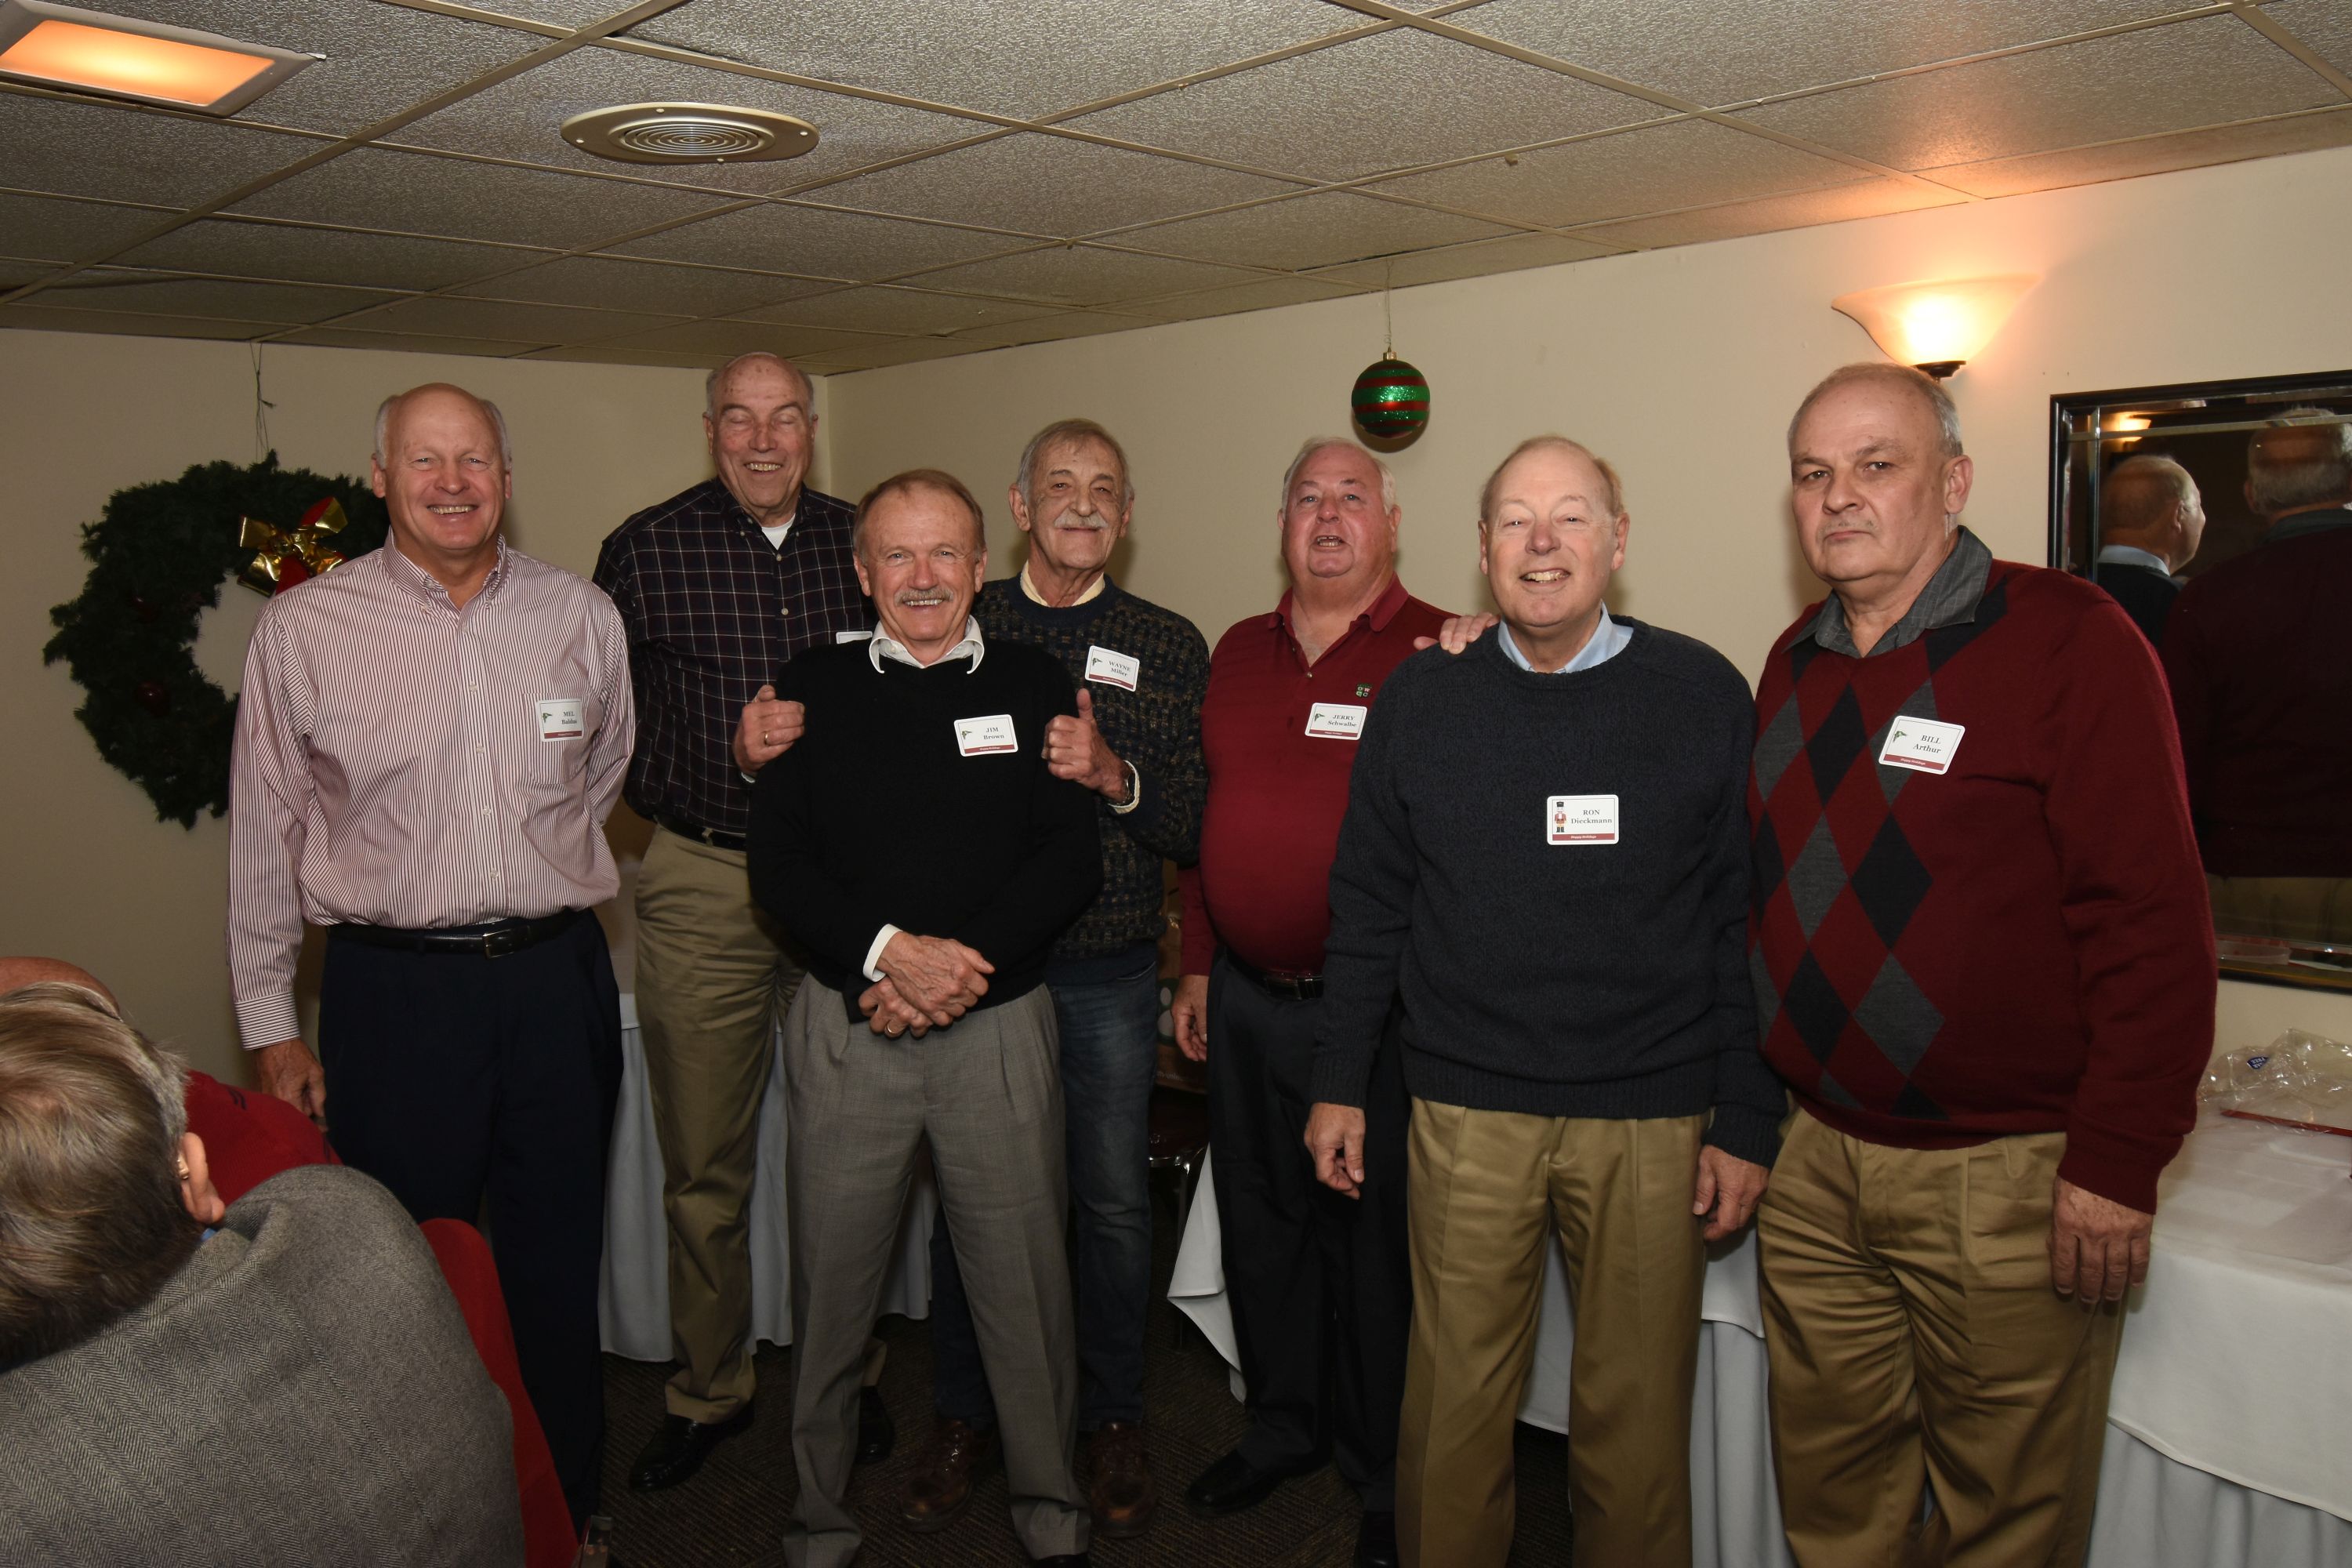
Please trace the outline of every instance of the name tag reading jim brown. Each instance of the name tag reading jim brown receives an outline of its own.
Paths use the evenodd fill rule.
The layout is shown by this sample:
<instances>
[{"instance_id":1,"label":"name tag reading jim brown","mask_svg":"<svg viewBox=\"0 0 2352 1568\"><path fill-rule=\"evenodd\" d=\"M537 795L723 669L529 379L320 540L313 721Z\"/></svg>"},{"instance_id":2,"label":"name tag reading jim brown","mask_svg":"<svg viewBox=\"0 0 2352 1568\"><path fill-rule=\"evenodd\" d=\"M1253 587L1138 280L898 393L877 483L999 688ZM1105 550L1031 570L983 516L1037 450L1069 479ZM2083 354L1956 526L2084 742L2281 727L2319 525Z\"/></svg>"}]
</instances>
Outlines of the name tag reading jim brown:
<instances>
[{"instance_id":1,"label":"name tag reading jim brown","mask_svg":"<svg viewBox=\"0 0 2352 1568\"><path fill-rule=\"evenodd\" d=\"M534 703L540 741L544 743L579 738L584 734L583 700L579 698L538 699Z\"/></svg>"},{"instance_id":2,"label":"name tag reading jim brown","mask_svg":"<svg viewBox=\"0 0 2352 1568\"><path fill-rule=\"evenodd\" d=\"M1306 735L1316 738L1355 740L1360 737L1368 712L1366 705L1319 702L1312 705L1305 730Z\"/></svg>"},{"instance_id":3,"label":"name tag reading jim brown","mask_svg":"<svg viewBox=\"0 0 2352 1568\"><path fill-rule=\"evenodd\" d=\"M1955 758L1965 727L1959 724L1933 721L1898 715L1890 727L1888 738L1877 760L1880 763L1940 774L1947 772Z\"/></svg>"},{"instance_id":4,"label":"name tag reading jim brown","mask_svg":"<svg viewBox=\"0 0 2352 1568\"><path fill-rule=\"evenodd\" d=\"M953 724L960 754L965 757L1014 752L1018 746L1013 716L1007 714L955 720Z\"/></svg>"}]
</instances>

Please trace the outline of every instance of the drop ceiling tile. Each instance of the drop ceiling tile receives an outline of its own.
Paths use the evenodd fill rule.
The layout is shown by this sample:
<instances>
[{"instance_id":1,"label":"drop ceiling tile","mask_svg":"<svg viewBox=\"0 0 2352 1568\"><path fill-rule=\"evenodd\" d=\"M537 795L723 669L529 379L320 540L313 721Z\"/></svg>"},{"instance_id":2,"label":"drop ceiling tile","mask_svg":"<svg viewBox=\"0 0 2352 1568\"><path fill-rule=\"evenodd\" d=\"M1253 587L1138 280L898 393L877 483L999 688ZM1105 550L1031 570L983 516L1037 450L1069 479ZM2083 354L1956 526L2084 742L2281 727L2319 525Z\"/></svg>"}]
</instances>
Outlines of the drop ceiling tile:
<instances>
[{"instance_id":1,"label":"drop ceiling tile","mask_svg":"<svg viewBox=\"0 0 2352 1568\"><path fill-rule=\"evenodd\" d=\"M602 21L625 8L623 0L493 0L483 7L510 16L577 27Z\"/></svg>"},{"instance_id":2,"label":"drop ceiling tile","mask_svg":"<svg viewBox=\"0 0 2352 1568\"><path fill-rule=\"evenodd\" d=\"M868 280L1020 248L1022 241L1010 237L796 205L766 204L615 246L616 254Z\"/></svg>"},{"instance_id":3,"label":"drop ceiling tile","mask_svg":"<svg viewBox=\"0 0 2352 1568\"><path fill-rule=\"evenodd\" d=\"M1150 5L1106 5L1099 0L1023 0L1022 4L940 5L936 0L870 0L856 5L778 5L772 0L699 0L632 28L630 35L794 73L1005 115L1035 117L1365 25L1365 18L1316 0L1158 0Z\"/></svg>"},{"instance_id":4,"label":"drop ceiling tile","mask_svg":"<svg viewBox=\"0 0 2352 1568\"><path fill-rule=\"evenodd\" d=\"M2341 71L2352 72L2352 6L2342 0L2278 0L2263 6L2263 15L2284 26L2320 57Z\"/></svg>"},{"instance_id":5,"label":"drop ceiling tile","mask_svg":"<svg viewBox=\"0 0 2352 1568\"><path fill-rule=\"evenodd\" d=\"M581 309L553 305L518 303L449 296L404 300L350 324L362 330L473 337L558 343L591 342L674 324L685 318L668 315Z\"/></svg>"},{"instance_id":6,"label":"drop ceiling tile","mask_svg":"<svg viewBox=\"0 0 2352 1568\"><path fill-rule=\"evenodd\" d=\"M1449 20L1466 28L1646 87L1715 107L2033 42L2187 8L2187 0L1971 0L1966 5L1923 5L1917 0L1747 0L1737 5L1678 5L1664 16L1654 0L1492 0Z\"/></svg>"},{"instance_id":7,"label":"drop ceiling tile","mask_svg":"<svg viewBox=\"0 0 2352 1568\"><path fill-rule=\"evenodd\" d=\"M974 121L593 46L510 78L397 132L400 142L749 193L776 191L988 131ZM570 117L596 109L642 101L678 101L739 106L793 115L817 127L819 142L812 152L789 161L675 166L623 164L593 157L563 141L559 127Z\"/></svg>"},{"instance_id":8,"label":"drop ceiling tile","mask_svg":"<svg viewBox=\"0 0 2352 1568\"><path fill-rule=\"evenodd\" d=\"M41 303L58 308L81 308L286 324L313 322L397 298L379 291L226 279L173 277L113 268L88 268L44 292Z\"/></svg>"},{"instance_id":9,"label":"drop ceiling tile","mask_svg":"<svg viewBox=\"0 0 2352 1568\"><path fill-rule=\"evenodd\" d=\"M478 163L433 156L361 148L257 193L232 211L305 221L559 247L578 247L715 206L714 197L653 186Z\"/></svg>"},{"instance_id":10,"label":"drop ceiling tile","mask_svg":"<svg viewBox=\"0 0 2352 1568\"><path fill-rule=\"evenodd\" d=\"M1315 277L1371 288L1406 287L1578 261L1614 253L1615 247L1584 239L1549 235L1523 234L1502 238L1427 249L1378 261L1356 262L1314 273Z\"/></svg>"},{"instance_id":11,"label":"drop ceiling tile","mask_svg":"<svg viewBox=\"0 0 2352 1568\"><path fill-rule=\"evenodd\" d=\"M1160 319L1128 313L1083 311L1063 313L1005 325L980 327L955 334L953 341L988 347L1002 347L1083 337L1162 324Z\"/></svg>"},{"instance_id":12,"label":"drop ceiling tile","mask_svg":"<svg viewBox=\"0 0 2352 1568\"><path fill-rule=\"evenodd\" d=\"M1346 42L1067 121L1071 128L1327 180L1347 179L1658 118L1666 112L1637 98L1618 94L1540 68L1416 30L1400 29Z\"/></svg>"},{"instance_id":13,"label":"drop ceiling tile","mask_svg":"<svg viewBox=\"0 0 2352 1568\"><path fill-rule=\"evenodd\" d=\"M1796 193L1619 222L1579 231L1580 237L1593 241L1644 248L1696 243L1960 203L1962 196L1897 179L1871 179L1816 191Z\"/></svg>"},{"instance_id":14,"label":"drop ceiling tile","mask_svg":"<svg viewBox=\"0 0 2352 1568\"><path fill-rule=\"evenodd\" d=\"M173 214L167 210L0 194L0 253L61 261L79 261L104 256L167 220Z\"/></svg>"},{"instance_id":15,"label":"drop ceiling tile","mask_svg":"<svg viewBox=\"0 0 2352 1568\"><path fill-rule=\"evenodd\" d=\"M1361 288L1315 277L1299 276L1267 279L1234 287L1205 290L1130 304L1127 309L1165 321L1190 320L1341 298L1364 291Z\"/></svg>"},{"instance_id":16,"label":"drop ceiling tile","mask_svg":"<svg viewBox=\"0 0 2352 1568\"><path fill-rule=\"evenodd\" d=\"M112 259L141 267L344 284L399 290L430 290L511 268L532 254L516 249L403 237L215 219L191 224Z\"/></svg>"},{"instance_id":17,"label":"drop ceiling tile","mask_svg":"<svg viewBox=\"0 0 2352 1568\"><path fill-rule=\"evenodd\" d=\"M845 374L982 352L993 346L953 339L918 338L894 340L803 361L800 367L817 374Z\"/></svg>"},{"instance_id":18,"label":"drop ceiling tile","mask_svg":"<svg viewBox=\"0 0 2352 1568\"><path fill-rule=\"evenodd\" d=\"M1516 165L1499 158L1378 184L1375 188L1531 224L1558 226L1849 182L1866 177L1858 169L1703 121L1686 121L1517 154Z\"/></svg>"},{"instance_id":19,"label":"drop ceiling tile","mask_svg":"<svg viewBox=\"0 0 2352 1568\"><path fill-rule=\"evenodd\" d=\"M1223 266L1083 244L1050 247L923 274L910 281L925 286L969 289L1000 296L1031 299L1060 306L1091 306L1199 288L1244 282L1259 275Z\"/></svg>"},{"instance_id":20,"label":"drop ceiling tile","mask_svg":"<svg viewBox=\"0 0 2352 1568\"><path fill-rule=\"evenodd\" d=\"M595 363L703 370L713 368L719 359L710 354L669 353L635 349L614 349L600 344L553 347L533 351L518 358L571 363Z\"/></svg>"},{"instance_id":21,"label":"drop ceiling tile","mask_svg":"<svg viewBox=\"0 0 2352 1568\"><path fill-rule=\"evenodd\" d=\"M465 287L460 292L476 297L621 310L637 310L691 316L727 315L799 296L838 289L838 281L601 257L576 257L558 259Z\"/></svg>"},{"instance_id":22,"label":"drop ceiling tile","mask_svg":"<svg viewBox=\"0 0 2352 1568\"><path fill-rule=\"evenodd\" d=\"M1979 196L1999 196L2352 143L2352 107L2280 119L1935 170L1932 178Z\"/></svg>"},{"instance_id":23,"label":"drop ceiling tile","mask_svg":"<svg viewBox=\"0 0 2352 1568\"><path fill-rule=\"evenodd\" d=\"M1134 230L1119 237L1139 247L1207 260L1270 268L1300 269L1506 234L1500 226L1336 191Z\"/></svg>"},{"instance_id":24,"label":"drop ceiling tile","mask_svg":"<svg viewBox=\"0 0 2352 1568\"><path fill-rule=\"evenodd\" d=\"M101 10L324 57L240 111L239 120L349 134L546 45L549 39L517 30L362 0L97 0Z\"/></svg>"},{"instance_id":25,"label":"drop ceiling tile","mask_svg":"<svg viewBox=\"0 0 2352 1568\"><path fill-rule=\"evenodd\" d=\"M787 356L866 344L882 340L876 334L738 321L705 321L669 326L611 340L608 346L618 349L644 349L681 354L708 355L713 364L734 354L761 350Z\"/></svg>"},{"instance_id":26,"label":"drop ceiling tile","mask_svg":"<svg viewBox=\"0 0 2352 1568\"><path fill-rule=\"evenodd\" d=\"M209 319L142 315L134 313L46 308L37 303L0 305L0 327L55 331L239 340L254 338L278 330L268 325ZM35 301L47 298L37 294Z\"/></svg>"},{"instance_id":27,"label":"drop ceiling tile","mask_svg":"<svg viewBox=\"0 0 2352 1568\"><path fill-rule=\"evenodd\" d=\"M826 187L822 200L866 210L991 226L1055 237L1072 237L1283 194L1297 187L1275 180L1040 133L1024 132Z\"/></svg>"},{"instance_id":28,"label":"drop ceiling tile","mask_svg":"<svg viewBox=\"0 0 2352 1568\"><path fill-rule=\"evenodd\" d=\"M874 331L900 334L938 333L994 322L1024 320L1050 313L1050 306L1034 302L1022 303L898 287L866 287L802 298L740 313L741 320Z\"/></svg>"},{"instance_id":29,"label":"drop ceiling tile","mask_svg":"<svg viewBox=\"0 0 2352 1568\"><path fill-rule=\"evenodd\" d=\"M1744 111L1739 118L1905 169L1935 168L2205 125L2343 101L2320 78L2235 16L2223 15L1836 91Z\"/></svg>"},{"instance_id":30,"label":"drop ceiling tile","mask_svg":"<svg viewBox=\"0 0 2352 1568\"><path fill-rule=\"evenodd\" d=\"M43 278L52 277L62 271L61 268L31 259L0 257L0 291L10 290Z\"/></svg>"},{"instance_id":31,"label":"drop ceiling tile","mask_svg":"<svg viewBox=\"0 0 2352 1568\"><path fill-rule=\"evenodd\" d=\"M137 108L0 92L0 184L22 190L107 197L184 207L218 197L259 175L292 163L327 144L319 140Z\"/></svg>"},{"instance_id":32,"label":"drop ceiling tile","mask_svg":"<svg viewBox=\"0 0 2352 1568\"><path fill-rule=\"evenodd\" d=\"M530 342L374 331L335 327L315 327L276 340L289 344L429 353L464 354L489 357L511 357L539 345Z\"/></svg>"}]
</instances>

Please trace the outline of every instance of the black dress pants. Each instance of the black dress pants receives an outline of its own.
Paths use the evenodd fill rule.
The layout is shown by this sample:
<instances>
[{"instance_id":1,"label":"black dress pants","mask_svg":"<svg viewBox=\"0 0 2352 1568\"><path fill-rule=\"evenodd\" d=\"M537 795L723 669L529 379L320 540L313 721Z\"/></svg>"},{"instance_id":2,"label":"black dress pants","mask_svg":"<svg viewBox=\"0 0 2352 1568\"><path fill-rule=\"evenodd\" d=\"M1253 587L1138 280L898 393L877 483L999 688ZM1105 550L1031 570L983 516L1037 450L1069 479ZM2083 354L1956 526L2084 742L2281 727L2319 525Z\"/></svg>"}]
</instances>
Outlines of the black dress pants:
<instances>
[{"instance_id":1,"label":"black dress pants","mask_svg":"<svg viewBox=\"0 0 2352 1568\"><path fill-rule=\"evenodd\" d=\"M596 1509L604 1430L598 1299L603 1248L606 1158L622 1067L617 989L601 925L586 914L561 935L503 957L393 951L330 937L322 982L320 1031L331 1139L341 1158L386 1186L419 1222L439 1216L479 1223L487 1198L488 1232L512 1328L522 1383L544 1430L576 1526Z\"/></svg>"},{"instance_id":2,"label":"black dress pants","mask_svg":"<svg viewBox=\"0 0 2352 1568\"><path fill-rule=\"evenodd\" d=\"M1384 1035L1368 1089L1362 1196L1352 1200L1317 1183L1304 1141L1315 1034L1322 1003L1276 998L1240 973L1221 954L1212 970L1209 1003L1209 1121L1225 1279L1253 1419L1237 1450L1253 1467L1287 1469L1314 1466L1328 1454L1368 1510L1393 1510L1396 1444L1412 1302L1406 1218L1406 1136L1411 1110L1402 1079L1395 1016Z\"/></svg>"}]
</instances>

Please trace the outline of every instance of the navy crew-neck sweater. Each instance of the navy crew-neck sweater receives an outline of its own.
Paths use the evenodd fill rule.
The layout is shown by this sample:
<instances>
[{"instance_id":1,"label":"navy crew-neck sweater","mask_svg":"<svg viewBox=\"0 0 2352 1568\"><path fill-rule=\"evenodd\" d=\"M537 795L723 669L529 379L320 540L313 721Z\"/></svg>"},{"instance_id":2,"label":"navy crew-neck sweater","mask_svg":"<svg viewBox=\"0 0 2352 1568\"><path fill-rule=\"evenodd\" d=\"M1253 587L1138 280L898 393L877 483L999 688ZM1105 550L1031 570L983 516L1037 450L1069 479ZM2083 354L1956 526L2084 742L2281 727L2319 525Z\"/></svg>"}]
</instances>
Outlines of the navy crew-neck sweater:
<instances>
[{"instance_id":1,"label":"navy crew-neck sweater","mask_svg":"<svg viewBox=\"0 0 2352 1568\"><path fill-rule=\"evenodd\" d=\"M981 1007L1017 999L1041 982L1052 944L1097 896L1102 872L1094 812L1081 785L1051 776L1043 759L1045 726L1053 716L1076 712L1072 685L1051 656L1038 649L991 639L978 668L959 656L921 669L885 658L877 671L865 642L812 647L795 657L774 681L778 698L805 704L809 723L803 738L761 770L752 794L747 863L753 896L809 950L811 975L842 994L854 1016L868 946L885 923L916 935L953 938L977 950L995 967ZM999 716L1011 720L1010 749L965 756L958 745L957 721Z\"/></svg>"},{"instance_id":2,"label":"navy crew-neck sweater","mask_svg":"<svg viewBox=\"0 0 2352 1568\"><path fill-rule=\"evenodd\" d=\"M1432 648L1407 660L1385 683L1365 723L1330 883L1332 918L1312 1091L1316 1100L1360 1106L1382 1023L1396 991L1404 1002L1404 1073L1412 1095L1442 1103L1545 1116L1637 1119L1714 1113L1706 1141L1744 1160L1770 1163L1786 1096L1759 1055L1744 950L1747 900L1745 784L1754 720L1746 682L1720 654L1695 640L1623 617L1633 636L1616 658L1572 674L1520 670L1491 635L1457 658ZM1553 842L1553 797L1617 797L1617 842Z\"/></svg>"}]
</instances>

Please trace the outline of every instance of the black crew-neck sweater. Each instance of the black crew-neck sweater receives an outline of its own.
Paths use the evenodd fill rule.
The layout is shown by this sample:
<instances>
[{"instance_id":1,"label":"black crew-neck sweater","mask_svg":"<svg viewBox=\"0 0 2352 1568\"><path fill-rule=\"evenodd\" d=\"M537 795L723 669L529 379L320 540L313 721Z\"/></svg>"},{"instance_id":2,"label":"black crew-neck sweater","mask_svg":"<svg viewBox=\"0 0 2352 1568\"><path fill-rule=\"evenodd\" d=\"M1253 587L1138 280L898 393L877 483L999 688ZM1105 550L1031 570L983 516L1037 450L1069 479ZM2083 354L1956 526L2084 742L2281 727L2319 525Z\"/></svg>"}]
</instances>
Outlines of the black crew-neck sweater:
<instances>
[{"instance_id":1,"label":"black crew-neck sweater","mask_svg":"<svg viewBox=\"0 0 2352 1568\"><path fill-rule=\"evenodd\" d=\"M1786 1095L1759 1054L1745 951L1747 896L1745 785L1754 716L1746 681L1719 653L1695 640L1621 616L1633 636L1615 658L1571 674L1520 670L1490 635L1456 658L1433 648L1409 658L1384 684L1365 722L1330 882L1332 917L1311 1098L1359 1106L1392 994L1402 994L1405 1081L1415 1097L1476 1109L1575 1118L1661 1118L1715 1112L1706 1140L1747 1161L1771 1163ZM1617 843L1550 843L1551 796L1617 796Z\"/></svg>"},{"instance_id":2,"label":"black crew-neck sweater","mask_svg":"<svg viewBox=\"0 0 2352 1568\"><path fill-rule=\"evenodd\" d=\"M989 639L978 668L958 656L922 669L885 658L877 671L865 642L811 647L794 658L774 681L778 698L806 705L808 727L801 741L761 770L752 792L748 857L752 894L809 950L811 974L842 994L854 1016L868 947L885 923L916 935L955 938L978 951L995 967L981 1007L1013 1000L1040 984L1052 944L1097 894L1102 873L1094 812L1082 787L1049 774L1042 756L1046 721L1076 710L1072 687L1058 665L1042 650ZM996 716L1011 719L1010 750L966 756L958 747L957 721Z\"/></svg>"}]
</instances>

